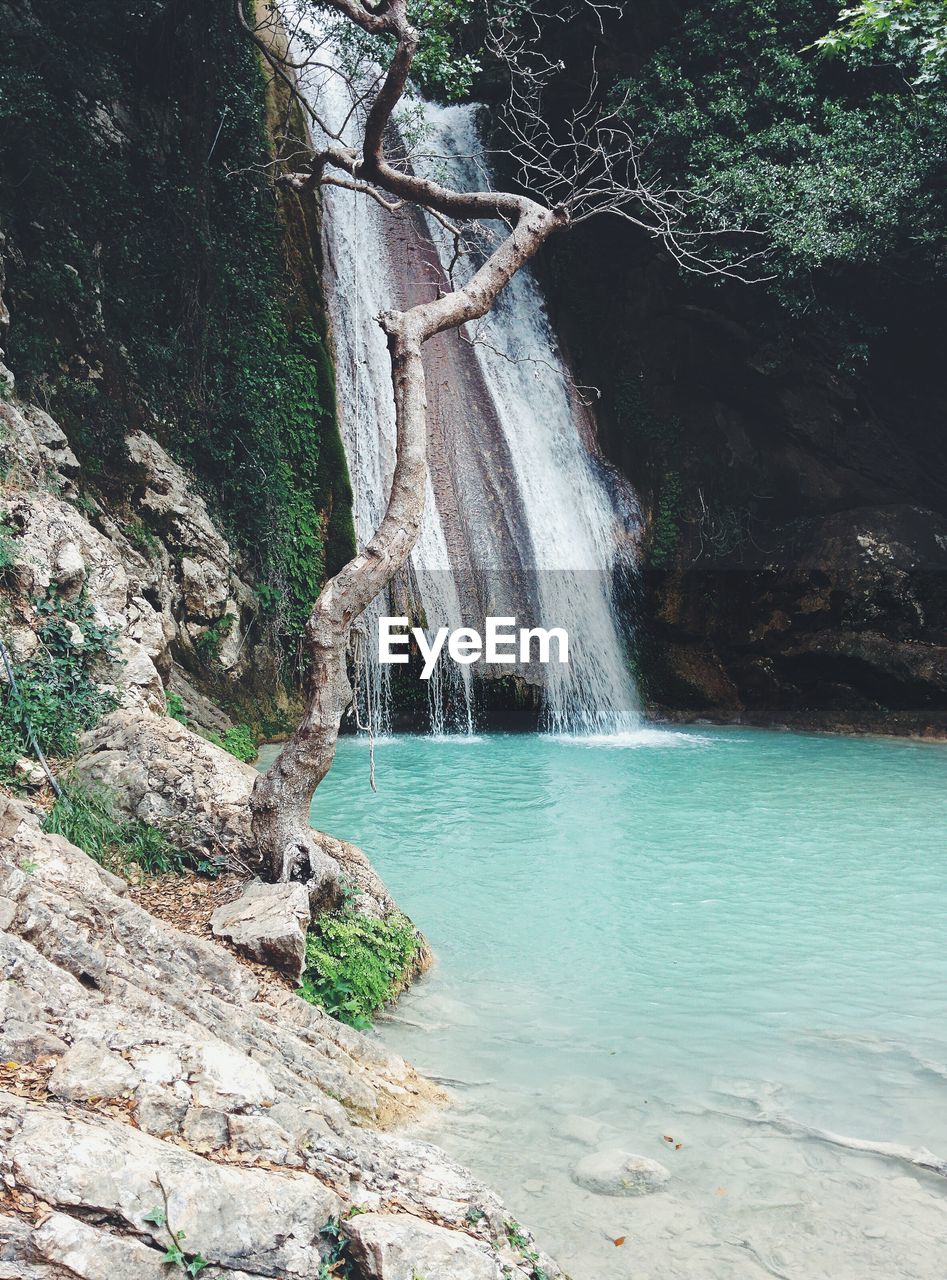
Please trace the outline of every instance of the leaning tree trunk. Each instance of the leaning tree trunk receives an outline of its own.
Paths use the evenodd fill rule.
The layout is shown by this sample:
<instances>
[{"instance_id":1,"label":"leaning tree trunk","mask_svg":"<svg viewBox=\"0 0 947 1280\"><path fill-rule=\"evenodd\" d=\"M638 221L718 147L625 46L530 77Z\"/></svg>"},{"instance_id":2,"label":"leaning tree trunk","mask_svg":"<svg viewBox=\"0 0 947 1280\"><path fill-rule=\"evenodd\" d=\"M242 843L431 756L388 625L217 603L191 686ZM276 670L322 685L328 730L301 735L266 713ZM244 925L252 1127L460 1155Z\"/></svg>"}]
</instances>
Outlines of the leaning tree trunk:
<instances>
[{"instance_id":1,"label":"leaning tree trunk","mask_svg":"<svg viewBox=\"0 0 947 1280\"><path fill-rule=\"evenodd\" d=\"M334 758L341 719L353 698L347 675L347 649L352 623L405 565L418 537L424 508L426 477L426 389L421 350L424 340L484 315L510 280L566 218L564 212L530 204L506 239L463 288L405 312L388 312L379 319L388 336L396 417L397 459L387 508L383 521L366 547L325 585L306 627L310 659L304 718L267 773L257 779L251 802L253 830L267 875L275 881L299 877L310 879L313 899L329 893L338 882L339 866L320 847L308 819L312 798Z\"/></svg>"},{"instance_id":2,"label":"leaning tree trunk","mask_svg":"<svg viewBox=\"0 0 947 1280\"><path fill-rule=\"evenodd\" d=\"M409 23L406 0L295 0L294 8L332 9L371 36L394 41L395 49L367 113L361 150L345 147L299 91L295 74L310 64L326 69L317 49L299 63L288 54L286 41L263 38L280 26L280 0L258 2L259 25L249 22L241 0L235 0L238 20L305 115L332 142L309 153L304 171L284 179L301 190L329 184L364 193L389 210L406 201L428 211L453 233L459 257L462 235L450 220L503 220L511 231L465 285L427 303L380 317L391 355L397 429L397 461L386 515L368 545L325 586L306 627L311 662L305 718L268 772L257 780L252 799L253 827L265 868L274 880L311 874L315 893L338 879L338 867L318 846L308 823L311 798L334 758L341 717L352 700L345 667L351 624L406 562L420 532L426 477L425 390L420 348L431 336L484 316L507 284L556 230L603 212L617 215L659 238L677 262L701 273L747 278L742 271L760 252L750 252L736 263L699 256L686 217L690 198L675 189L640 179L638 148L613 106L596 107L597 75L593 74L587 102L573 114L562 148L552 136L542 116L542 91L554 63L518 60L519 35L503 14L490 49L514 73L519 66L526 88L512 87L510 98L519 168L548 201L545 205L523 194L492 191L459 192L390 163L384 152L384 134L403 95L418 47L418 34Z\"/></svg>"},{"instance_id":3,"label":"leaning tree trunk","mask_svg":"<svg viewBox=\"0 0 947 1280\"><path fill-rule=\"evenodd\" d=\"M419 535L426 488L426 394L421 348L430 337L486 315L503 289L553 232L569 223L569 213L562 207L548 208L526 197L502 192L458 192L391 166L384 155L384 130L405 88L418 38L408 21L405 0L392 0L374 12L355 0L328 1L367 31L395 36L397 47L367 117L361 153L333 144L311 154L308 174L288 178L300 188L330 183L366 193L390 209L381 192L430 210L441 219L502 218L512 229L464 286L403 312L391 311L378 318L388 340L396 416L396 463L386 514L369 543L326 584L305 627L310 662L304 718L269 770L257 779L251 799L253 831L265 873L273 880L308 879L313 900L325 899L338 887L339 867L320 847L308 820L312 798L334 759L341 719L353 698L347 674L347 652L352 623L406 563ZM238 0L238 15L266 57L294 92L292 77L272 49L248 25Z\"/></svg>"},{"instance_id":4,"label":"leaning tree trunk","mask_svg":"<svg viewBox=\"0 0 947 1280\"><path fill-rule=\"evenodd\" d=\"M412 335L403 312L386 316L396 412L397 459L385 518L366 547L326 583L306 625L310 664L305 690L306 704L304 718L267 773L257 779L251 800L253 832L269 878L279 881L302 875L312 881L311 892L316 896L336 883L340 868L320 849L308 819L313 794L333 762L341 719L353 698L346 667L351 624L406 563L418 537L424 508L426 477L426 387L419 340Z\"/></svg>"}]
</instances>

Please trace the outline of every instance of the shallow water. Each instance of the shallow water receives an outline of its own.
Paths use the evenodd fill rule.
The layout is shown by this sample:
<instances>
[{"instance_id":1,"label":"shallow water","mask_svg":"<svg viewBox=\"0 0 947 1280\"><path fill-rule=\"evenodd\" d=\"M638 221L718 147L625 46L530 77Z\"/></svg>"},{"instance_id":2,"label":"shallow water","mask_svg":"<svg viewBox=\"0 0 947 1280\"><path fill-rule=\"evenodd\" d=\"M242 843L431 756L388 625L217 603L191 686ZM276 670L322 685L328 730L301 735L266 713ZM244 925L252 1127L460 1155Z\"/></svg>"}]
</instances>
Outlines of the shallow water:
<instances>
[{"instance_id":1,"label":"shallow water","mask_svg":"<svg viewBox=\"0 0 947 1280\"><path fill-rule=\"evenodd\" d=\"M385 1042L429 1072L453 1081L458 1103L424 1131L495 1187L577 1280L783 1277L787 1280L942 1280L947 1270L947 1181L905 1161L852 1151L800 1133L795 1122L849 1137L947 1154L947 748L938 745L698 728L688 731L652 730L594 742L525 736L453 739L395 738L377 745L378 795L370 792L365 742L347 739L314 807L314 824L365 847L397 898L434 943L439 963L381 1026ZM674 1176L664 1191L631 1199L593 1195L572 1183L569 1170L589 1149L616 1145L663 1161Z\"/></svg>"}]
</instances>

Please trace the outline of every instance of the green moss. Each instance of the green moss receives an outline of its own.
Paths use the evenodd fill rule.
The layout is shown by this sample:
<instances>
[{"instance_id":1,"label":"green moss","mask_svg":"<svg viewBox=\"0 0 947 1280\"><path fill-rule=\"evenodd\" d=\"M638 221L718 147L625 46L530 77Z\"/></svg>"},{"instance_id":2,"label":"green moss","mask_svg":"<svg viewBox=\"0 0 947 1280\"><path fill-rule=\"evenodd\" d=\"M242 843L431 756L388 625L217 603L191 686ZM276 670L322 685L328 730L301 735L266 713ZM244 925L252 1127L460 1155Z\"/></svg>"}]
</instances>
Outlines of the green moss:
<instances>
[{"instance_id":1,"label":"green moss","mask_svg":"<svg viewBox=\"0 0 947 1280\"><path fill-rule=\"evenodd\" d=\"M40 645L34 657L12 665L18 693L5 681L0 688L0 780L13 782L13 766L17 759L33 754L26 726L30 725L46 755L65 758L75 753L80 735L116 706L116 697L99 685L100 665L111 653L113 632L98 625L86 600L67 602L52 594L34 605L42 618L38 632Z\"/></svg>"},{"instance_id":2,"label":"green moss","mask_svg":"<svg viewBox=\"0 0 947 1280\"><path fill-rule=\"evenodd\" d=\"M655 514L652 525L648 551L648 567L654 569L669 569L680 537L682 509L682 486L679 474L670 470L664 476L657 495Z\"/></svg>"},{"instance_id":3,"label":"green moss","mask_svg":"<svg viewBox=\"0 0 947 1280\"><path fill-rule=\"evenodd\" d=\"M397 913L382 920L360 914L348 907L319 917L307 940L307 964L300 991L304 999L323 1008L334 1017L353 1026L364 1028L371 1025L372 1014L397 995L402 988L421 947L419 935L407 918Z\"/></svg>"}]
</instances>

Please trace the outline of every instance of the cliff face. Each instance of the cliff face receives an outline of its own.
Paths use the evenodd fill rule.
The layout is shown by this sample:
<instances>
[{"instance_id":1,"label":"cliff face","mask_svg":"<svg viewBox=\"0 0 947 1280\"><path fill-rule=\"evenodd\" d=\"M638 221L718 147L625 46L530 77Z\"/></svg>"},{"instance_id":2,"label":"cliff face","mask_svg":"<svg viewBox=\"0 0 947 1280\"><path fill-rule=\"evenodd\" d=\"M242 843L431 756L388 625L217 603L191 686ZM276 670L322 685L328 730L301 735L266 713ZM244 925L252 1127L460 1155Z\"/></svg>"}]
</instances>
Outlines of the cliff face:
<instances>
[{"instance_id":1,"label":"cliff face","mask_svg":"<svg viewBox=\"0 0 947 1280\"><path fill-rule=\"evenodd\" d=\"M570 244L554 263L553 292L582 376L601 387L601 440L604 451L635 483L648 518L641 599L636 604L642 681L653 709L673 716L922 733L947 731L947 452L941 427L947 408L933 335L944 327L926 307L895 318L866 371L856 376L843 367L843 353L824 331L789 319L754 285L713 288L679 276L659 251L614 227Z\"/></svg>"},{"instance_id":2,"label":"cliff face","mask_svg":"<svg viewBox=\"0 0 947 1280\"><path fill-rule=\"evenodd\" d=\"M944 115L942 89L914 90L896 55L881 47L862 60L821 60L805 47L838 17L831 0L721 0L715 4L636 5L608 22L605 41L590 27L550 36L567 72L544 109L563 120L598 43L603 84L625 84L627 118L647 145L642 154L642 176L700 192L715 213L700 226L750 226L760 234L748 247L768 249L756 284L742 284L679 271L659 243L617 219L597 221L555 244L544 267L555 314L583 382L598 386L601 448L636 485L647 517L641 596L635 601L641 681L654 711L675 716L924 733L947 731L947 454L942 363L947 331L942 207Z\"/></svg>"},{"instance_id":3,"label":"cliff face","mask_svg":"<svg viewBox=\"0 0 947 1280\"><path fill-rule=\"evenodd\" d=\"M53 414L77 463L71 478L78 499L123 526L143 524L185 610L188 593L203 589L221 600L188 621L172 601L182 623L170 640L171 657L191 683L260 724L278 714L280 676L291 689L300 630L324 578L352 547L350 487L335 415L334 384L320 290L318 205L276 188L273 133L285 107L265 85L258 61L228 10L202 14L174 0L96 6L34 0L9 12L0 60L0 164L6 177L0 197L0 245L10 323L3 344L20 396ZM173 525L175 494L142 503L151 463L128 445L143 433L158 454L187 471L186 490L195 489L224 542L214 552L245 586L236 596L220 581L187 585L190 533ZM240 661L222 668L217 655L236 648L241 643Z\"/></svg>"}]
</instances>

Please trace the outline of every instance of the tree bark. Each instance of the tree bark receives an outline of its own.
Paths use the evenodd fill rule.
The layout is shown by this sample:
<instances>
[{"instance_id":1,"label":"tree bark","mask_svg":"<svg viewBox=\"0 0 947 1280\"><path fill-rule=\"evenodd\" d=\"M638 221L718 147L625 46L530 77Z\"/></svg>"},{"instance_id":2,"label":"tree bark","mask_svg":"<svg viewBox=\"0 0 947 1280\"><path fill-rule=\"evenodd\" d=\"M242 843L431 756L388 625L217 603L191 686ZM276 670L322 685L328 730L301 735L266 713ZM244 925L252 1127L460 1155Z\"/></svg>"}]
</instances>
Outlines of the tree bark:
<instances>
[{"instance_id":1,"label":"tree bark","mask_svg":"<svg viewBox=\"0 0 947 1280\"><path fill-rule=\"evenodd\" d=\"M405 311L390 311L378 318L388 340L396 418L396 463L385 517L366 546L325 584L305 628L310 664L305 690L306 706L303 720L269 769L257 779L251 799L253 831L265 873L273 880L308 879L313 906L327 906L338 889L339 866L319 845L309 820L312 797L334 759L341 720L353 697L346 670L351 624L405 565L419 535L424 506L427 469L426 388L421 352L426 339L487 314L500 292L554 232L569 222L565 209L549 209L523 196L493 192L457 192L391 167L383 151L384 129L405 88L418 37L407 21L404 0L395 0L380 13L370 13L354 0L337 0L336 7L367 30L394 35L399 43L368 116L361 155L334 145L313 154L307 182L318 183L328 165L343 170L359 183L371 183L398 199L413 201L450 218L505 218L514 224L510 232L464 287Z\"/></svg>"}]
</instances>

